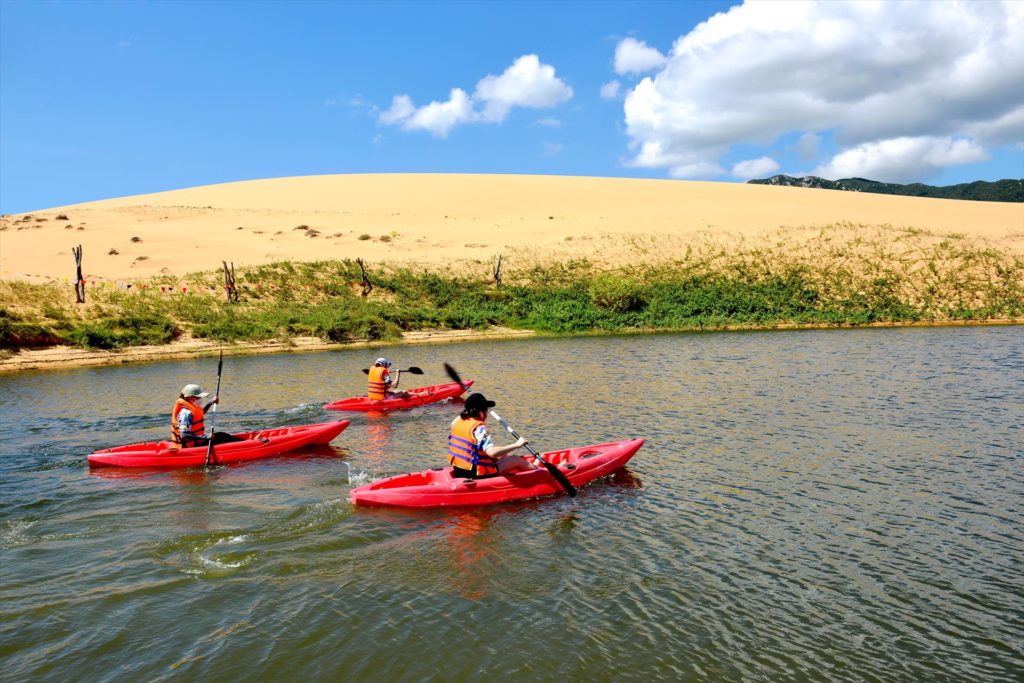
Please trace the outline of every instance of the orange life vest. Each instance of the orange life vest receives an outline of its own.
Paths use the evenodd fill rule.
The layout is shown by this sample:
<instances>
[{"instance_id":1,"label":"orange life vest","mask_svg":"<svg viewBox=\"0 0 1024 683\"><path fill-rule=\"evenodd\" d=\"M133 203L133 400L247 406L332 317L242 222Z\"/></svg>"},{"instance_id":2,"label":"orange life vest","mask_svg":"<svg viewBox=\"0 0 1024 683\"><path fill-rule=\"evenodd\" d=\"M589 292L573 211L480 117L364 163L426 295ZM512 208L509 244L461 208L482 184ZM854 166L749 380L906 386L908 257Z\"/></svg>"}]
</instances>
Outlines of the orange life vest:
<instances>
[{"instance_id":1,"label":"orange life vest","mask_svg":"<svg viewBox=\"0 0 1024 683\"><path fill-rule=\"evenodd\" d=\"M201 438L205 436L204 415L204 411L202 407L193 405L184 398L178 398L174 405L172 412L171 426L172 430L172 442L179 446L182 444L177 417L182 409L188 409L192 414L192 422L190 436Z\"/></svg>"},{"instance_id":2,"label":"orange life vest","mask_svg":"<svg viewBox=\"0 0 1024 683\"><path fill-rule=\"evenodd\" d=\"M387 368L380 366L375 366L370 369L368 376L368 398L372 400L381 400L387 398L388 383L384 381L384 376L387 372Z\"/></svg>"},{"instance_id":3,"label":"orange life vest","mask_svg":"<svg viewBox=\"0 0 1024 683\"><path fill-rule=\"evenodd\" d=\"M454 467L465 470L472 470L475 466L476 476L486 476L498 473L497 462L481 450L474 436L474 432L478 426L484 424L482 420L473 418L465 419L460 417L453 423L448 440L449 455L448 462Z\"/></svg>"}]
</instances>

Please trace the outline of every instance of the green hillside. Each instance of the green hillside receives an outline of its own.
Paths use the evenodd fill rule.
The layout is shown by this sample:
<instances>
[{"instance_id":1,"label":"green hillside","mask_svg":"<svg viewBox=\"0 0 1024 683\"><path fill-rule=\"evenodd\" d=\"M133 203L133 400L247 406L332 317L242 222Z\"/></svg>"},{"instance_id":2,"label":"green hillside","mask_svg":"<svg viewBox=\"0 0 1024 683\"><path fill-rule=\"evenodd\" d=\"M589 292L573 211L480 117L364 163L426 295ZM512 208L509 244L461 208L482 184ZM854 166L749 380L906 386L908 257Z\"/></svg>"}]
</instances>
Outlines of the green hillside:
<instances>
[{"instance_id":1,"label":"green hillside","mask_svg":"<svg viewBox=\"0 0 1024 683\"><path fill-rule=\"evenodd\" d=\"M814 176L801 177L799 178L786 175L778 175L763 179L752 179L748 183L825 189L923 197L983 201L1006 202L1024 202L1024 179L1005 179L993 182L982 181L946 186L933 186L919 183L905 184L886 183L860 178L850 178L833 181Z\"/></svg>"}]
</instances>

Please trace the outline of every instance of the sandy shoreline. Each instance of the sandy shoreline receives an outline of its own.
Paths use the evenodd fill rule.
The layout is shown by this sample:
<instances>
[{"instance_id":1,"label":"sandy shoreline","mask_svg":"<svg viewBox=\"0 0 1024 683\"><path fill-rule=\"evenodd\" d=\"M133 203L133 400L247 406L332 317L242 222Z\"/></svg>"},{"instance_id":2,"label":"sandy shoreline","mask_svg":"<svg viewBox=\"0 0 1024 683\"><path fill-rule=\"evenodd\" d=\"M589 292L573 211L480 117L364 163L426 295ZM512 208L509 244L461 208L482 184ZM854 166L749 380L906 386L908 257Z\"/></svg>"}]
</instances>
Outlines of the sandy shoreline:
<instances>
[{"instance_id":1,"label":"sandy shoreline","mask_svg":"<svg viewBox=\"0 0 1024 683\"><path fill-rule=\"evenodd\" d=\"M165 345L140 346L111 351L83 349L66 346L59 346L35 350L22 350L8 358L0 358L0 373L36 370L57 370L81 367L116 365L131 363L217 356L222 349L226 355L244 355L335 350L401 344L405 345L449 343L485 339L503 339L534 336L532 331L504 328L493 328L489 330L436 330L407 332L401 340L387 343L356 340L349 342L326 342L316 337L296 337L289 341L247 342L226 343L191 338L179 340Z\"/></svg>"},{"instance_id":2,"label":"sandy shoreline","mask_svg":"<svg viewBox=\"0 0 1024 683\"><path fill-rule=\"evenodd\" d=\"M167 345L131 347L115 351L90 350L64 346L33 350L22 350L8 358L0 358L0 374L28 371L68 369L217 356L222 349L227 356L251 355L335 350L390 345L440 344L468 341L507 339L538 336L534 331L503 328L492 328L488 330L452 330L407 332L400 341L386 343L358 340L344 343L326 342L318 338L306 337L294 338L287 342L248 342L226 343L194 339L180 340ZM800 324L782 323L760 326L732 325L721 328L701 330L628 330L615 334L659 334L679 332L749 331L918 327L958 327L1004 325L1024 325L1024 319L999 319L979 321L911 322L882 322L865 325L825 324Z\"/></svg>"}]
</instances>

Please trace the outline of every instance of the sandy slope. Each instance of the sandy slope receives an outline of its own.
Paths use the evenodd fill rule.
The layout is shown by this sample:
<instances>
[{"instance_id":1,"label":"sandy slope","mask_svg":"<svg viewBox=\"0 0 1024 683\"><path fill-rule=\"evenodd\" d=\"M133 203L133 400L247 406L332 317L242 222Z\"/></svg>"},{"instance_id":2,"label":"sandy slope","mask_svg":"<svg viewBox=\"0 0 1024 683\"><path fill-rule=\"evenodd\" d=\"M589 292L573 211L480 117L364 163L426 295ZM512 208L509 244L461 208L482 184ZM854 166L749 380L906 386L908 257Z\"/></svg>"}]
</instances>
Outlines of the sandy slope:
<instances>
[{"instance_id":1,"label":"sandy slope","mask_svg":"<svg viewBox=\"0 0 1024 683\"><path fill-rule=\"evenodd\" d=\"M73 245L83 245L86 276L115 280L216 269L224 259L241 266L285 259L304 260L362 258L370 263L407 262L436 264L463 259L493 260L500 252L505 258L586 256L612 262L670 255L707 238L728 242L762 239L783 229L813 240L818 228L839 223L916 228L939 235L959 233L1010 251L1024 252L1024 205L915 198L798 188L704 182L545 176L455 175L392 175L314 176L239 182L80 204L2 218L0 222L0 278L39 281L74 276ZM647 247L636 248L638 237Z\"/></svg>"}]
</instances>

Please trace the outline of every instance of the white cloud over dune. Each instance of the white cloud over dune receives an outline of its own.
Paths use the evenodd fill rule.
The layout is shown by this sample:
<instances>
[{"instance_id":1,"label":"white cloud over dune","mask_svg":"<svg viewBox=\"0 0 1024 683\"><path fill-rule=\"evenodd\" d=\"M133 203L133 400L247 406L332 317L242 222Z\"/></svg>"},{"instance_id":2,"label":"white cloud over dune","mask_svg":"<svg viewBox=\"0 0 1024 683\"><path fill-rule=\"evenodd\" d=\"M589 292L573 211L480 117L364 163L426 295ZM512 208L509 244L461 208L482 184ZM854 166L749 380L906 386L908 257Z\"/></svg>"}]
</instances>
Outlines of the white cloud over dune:
<instances>
[{"instance_id":1,"label":"white cloud over dune","mask_svg":"<svg viewBox=\"0 0 1024 683\"><path fill-rule=\"evenodd\" d=\"M722 159L735 144L770 147L789 134L799 139L794 148L805 162L818 163L815 173L831 178L857 176L893 182L923 181L947 167L986 159L992 146L1019 144L1024 138L1024 2L1005 0L978 2L854 2L767 0L747 3L711 17L677 40L657 72L640 80L625 95L624 111L634 167L665 168L672 177L706 177L725 173ZM644 65L656 64L658 51L628 37L616 47L615 73L640 73ZM771 166L762 158L734 165L743 174L753 168ZM832 159L818 157L824 137L830 138Z\"/></svg>"},{"instance_id":2,"label":"white cloud over dune","mask_svg":"<svg viewBox=\"0 0 1024 683\"><path fill-rule=\"evenodd\" d=\"M446 137L455 126L468 123L499 123L505 120L513 108L552 108L572 97L573 90L556 76L554 67L541 62L537 55L529 54L520 57L499 76L487 75L478 82L472 97L459 87L451 89L448 100L443 102L433 101L417 108L410 97L404 94L395 96L389 109L379 114L378 121L385 125L396 125L405 130L424 130L437 137Z\"/></svg>"},{"instance_id":3,"label":"white cloud over dune","mask_svg":"<svg viewBox=\"0 0 1024 683\"><path fill-rule=\"evenodd\" d=\"M746 160L736 163L733 167L731 174L739 178L749 179L772 174L779 169L779 165L774 159L765 156L756 159Z\"/></svg>"},{"instance_id":4,"label":"white cloud over dune","mask_svg":"<svg viewBox=\"0 0 1024 683\"><path fill-rule=\"evenodd\" d=\"M875 142L865 143L839 153L828 162L815 170L812 174L828 178L862 177L893 182L913 182L922 177L933 175L944 167L988 160L988 155L983 148L976 143L965 139L952 139L944 137L903 137Z\"/></svg>"}]
</instances>

